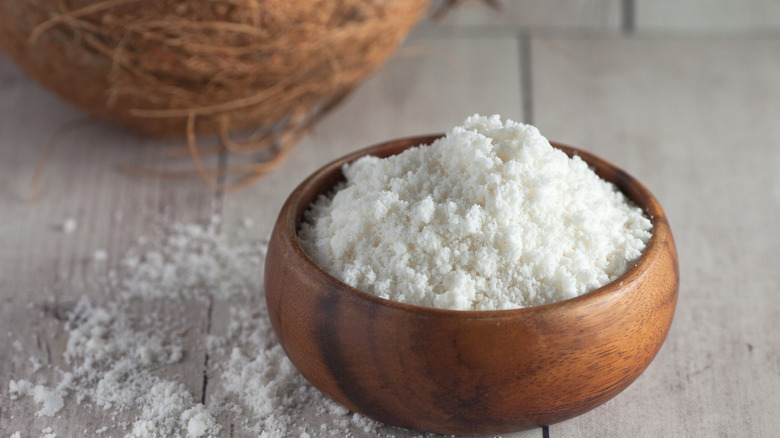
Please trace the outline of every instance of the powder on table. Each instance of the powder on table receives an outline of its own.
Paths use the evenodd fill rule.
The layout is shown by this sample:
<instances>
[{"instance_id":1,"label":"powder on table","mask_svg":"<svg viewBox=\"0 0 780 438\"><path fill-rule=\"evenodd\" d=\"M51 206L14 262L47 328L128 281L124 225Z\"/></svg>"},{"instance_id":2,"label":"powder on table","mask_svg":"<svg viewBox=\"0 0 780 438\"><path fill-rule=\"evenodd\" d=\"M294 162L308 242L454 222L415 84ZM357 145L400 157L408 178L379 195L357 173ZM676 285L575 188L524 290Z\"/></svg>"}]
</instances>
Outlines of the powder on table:
<instances>
[{"instance_id":1,"label":"powder on table","mask_svg":"<svg viewBox=\"0 0 780 438\"><path fill-rule=\"evenodd\" d=\"M17 381L10 380L9 385L9 393L12 400L24 396L32 396L34 401L42 407L36 412L35 416L46 416L50 417L60 411L64 406L62 392L55 389L48 388L39 384L34 386L31 382L21 379Z\"/></svg>"},{"instance_id":2,"label":"powder on table","mask_svg":"<svg viewBox=\"0 0 780 438\"><path fill-rule=\"evenodd\" d=\"M66 234L71 234L75 232L77 228L78 224L75 219L69 218L68 218L63 221L62 226L62 231Z\"/></svg>"},{"instance_id":3,"label":"powder on table","mask_svg":"<svg viewBox=\"0 0 780 438\"><path fill-rule=\"evenodd\" d=\"M40 373L36 367L22 366L12 357L21 376L0 385L0 395L7 391L13 401L29 398L36 406L38 418L49 423L45 434L53 434L88 418L83 434L131 438L201 438L222 436L280 438L308 433L313 436L348 437L363 431L371 436L394 436L397 430L363 417L335 404L309 384L295 369L274 336L265 306L260 277L267 244L240 235L226 236L219 232L217 217L211 225L179 224L171 226L164 235L139 240L139 245L128 250L107 277L96 279L106 296L65 303L48 303L49 315L56 317L56 331L65 333L63 353L58 366L44 365ZM200 345L188 345L183 338L196 315L186 308L199 303L202 310L213 309L215 327L224 317L227 333L204 335L205 352ZM188 388L170 368L188 364L206 372L209 386ZM18 340L18 352L37 349ZM79 405L80 416L73 417L74 405ZM405 431L398 432L401 437L413 436ZM4 432L4 424L0 423L0 437ZM204 354L208 354L208 364L204 365Z\"/></svg>"},{"instance_id":4,"label":"powder on table","mask_svg":"<svg viewBox=\"0 0 780 438\"><path fill-rule=\"evenodd\" d=\"M320 197L307 213L298 235L305 250L324 269L349 285L384 298L424 306L462 310L494 310L542 305L578 296L616 279L641 255L651 234L651 222L611 184L599 178L578 155L570 158L550 145L534 126L475 115L430 145L412 148L383 160L369 155L343 167L345 180L331 197Z\"/></svg>"}]
</instances>

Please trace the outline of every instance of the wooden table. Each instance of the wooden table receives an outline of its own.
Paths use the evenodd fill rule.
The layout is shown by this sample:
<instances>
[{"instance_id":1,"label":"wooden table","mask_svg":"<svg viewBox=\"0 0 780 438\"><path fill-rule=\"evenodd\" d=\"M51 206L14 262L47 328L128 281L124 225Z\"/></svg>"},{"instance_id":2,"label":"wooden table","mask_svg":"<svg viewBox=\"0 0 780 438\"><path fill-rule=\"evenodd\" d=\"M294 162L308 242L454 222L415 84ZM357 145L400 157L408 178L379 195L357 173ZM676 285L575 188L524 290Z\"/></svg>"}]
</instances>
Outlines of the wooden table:
<instances>
[{"instance_id":1,"label":"wooden table","mask_svg":"<svg viewBox=\"0 0 780 438\"><path fill-rule=\"evenodd\" d=\"M111 419L97 411L66 408L58 418L35 417L32 400L10 401L7 381L25 376L27 355L58 363L65 339L56 321L39 311L45 303L98 294L88 284L99 273L89 261L95 251L104 250L110 265L136 240L161 223L208 221L214 214L222 217L223 233L237 229L247 217L255 223L251 231L258 239L268 235L283 200L304 177L324 163L357 148L398 137L444 131L474 113L493 114L536 124L547 137L592 151L629 171L652 190L668 213L680 255L681 285L676 317L664 347L646 372L628 389L604 405L575 419L510 436L536 437L625 436L777 436L780 425L780 118L780 16L756 9L708 24L679 17L664 23L660 3L682 15L670 2L598 1L588 8L564 1L559 11L526 1L498 17L478 5L465 7L439 25L421 24L397 55L297 146L283 168L244 191L216 193L199 180L163 180L133 177L116 171L119 164L157 165L162 162L161 147L177 144L142 138L99 121L62 134L43 176L36 201L24 201L36 166L59 129L84 115L37 85L3 57L0 62L0 436L38 436L49 425L58 437L87 435ZM195 359L178 366L200 376L203 360ZM74 218L79 227L70 235L60 229L65 219ZM184 379L195 396L200 395L200 378ZM381 433L413 437L412 432L382 427ZM191 318L204 320L203 308L196 308ZM202 337L188 335L189 342L203 342Z\"/></svg>"}]
</instances>

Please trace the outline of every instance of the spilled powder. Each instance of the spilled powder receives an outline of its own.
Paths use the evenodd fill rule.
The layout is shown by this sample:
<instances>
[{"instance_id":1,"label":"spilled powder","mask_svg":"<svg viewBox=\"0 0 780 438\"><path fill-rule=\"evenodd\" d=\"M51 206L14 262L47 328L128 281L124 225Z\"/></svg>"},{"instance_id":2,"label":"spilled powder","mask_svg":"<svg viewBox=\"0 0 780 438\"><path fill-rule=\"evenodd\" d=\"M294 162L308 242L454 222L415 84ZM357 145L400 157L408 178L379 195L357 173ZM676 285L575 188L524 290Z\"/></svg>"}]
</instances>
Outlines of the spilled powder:
<instances>
[{"instance_id":1,"label":"spilled powder","mask_svg":"<svg viewBox=\"0 0 780 438\"><path fill-rule=\"evenodd\" d=\"M68 218L63 221L61 226L62 230L65 234L73 234L76 230L78 226L78 224L76 220L72 218Z\"/></svg>"},{"instance_id":2,"label":"spilled powder","mask_svg":"<svg viewBox=\"0 0 780 438\"><path fill-rule=\"evenodd\" d=\"M100 274L94 279L101 293L66 303L45 303L43 315L54 316L67 338L62 355L47 366L32 356L28 359L38 367L18 366L21 373L5 384L7 394L47 424L37 433L14 432L13 437L56 436L60 428L71 431L75 411L92 411L83 431L85 436L140 438L189 438L230 436L291 437L414 436L414 432L391 428L351 412L327 399L296 371L275 338L267 316L262 287L262 268L266 247L265 243L234 235L226 237L219 232L220 218L214 218L210 225L178 224L151 238L139 240L108 273Z\"/></svg>"},{"instance_id":3,"label":"spilled powder","mask_svg":"<svg viewBox=\"0 0 780 438\"><path fill-rule=\"evenodd\" d=\"M51 417L60 410L64 406L64 402L62 396L58 391L39 384L35 385L28 381L24 380L14 381L9 381L9 390L10 398L14 400L22 396L27 396L32 397L35 402L41 407L35 414L37 416L46 416Z\"/></svg>"}]
</instances>

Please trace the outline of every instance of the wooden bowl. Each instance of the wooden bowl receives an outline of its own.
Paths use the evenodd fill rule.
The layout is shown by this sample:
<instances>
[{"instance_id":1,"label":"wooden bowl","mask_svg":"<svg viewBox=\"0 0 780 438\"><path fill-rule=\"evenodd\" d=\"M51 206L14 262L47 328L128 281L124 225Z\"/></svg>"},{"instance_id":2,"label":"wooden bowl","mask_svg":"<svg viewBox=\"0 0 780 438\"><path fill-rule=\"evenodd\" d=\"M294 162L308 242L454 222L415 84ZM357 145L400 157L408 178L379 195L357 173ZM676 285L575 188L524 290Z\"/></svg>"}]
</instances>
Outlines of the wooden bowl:
<instances>
[{"instance_id":1,"label":"wooden bowl","mask_svg":"<svg viewBox=\"0 0 780 438\"><path fill-rule=\"evenodd\" d=\"M538 307L493 311L460 311L436 309L389 301L351 287L329 275L306 255L296 235L305 210L319 195L327 193L342 178L342 165L365 155L387 157L413 146L432 143L439 135L396 140L358 151L322 167L295 189L282 208L272 234L265 267L265 294L273 329L293 364L314 386L340 404L367 417L400 427L446 434L498 434L562 421L597 407L625 389L647 367L663 344L673 318L679 283L677 255L667 218L658 202L641 183L613 165L586 152L557 144L553 145L570 155L578 154L604 179L612 182L647 213L653 224L652 237L638 262L614 282L576 298Z\"/></svg>"}]
</instances>

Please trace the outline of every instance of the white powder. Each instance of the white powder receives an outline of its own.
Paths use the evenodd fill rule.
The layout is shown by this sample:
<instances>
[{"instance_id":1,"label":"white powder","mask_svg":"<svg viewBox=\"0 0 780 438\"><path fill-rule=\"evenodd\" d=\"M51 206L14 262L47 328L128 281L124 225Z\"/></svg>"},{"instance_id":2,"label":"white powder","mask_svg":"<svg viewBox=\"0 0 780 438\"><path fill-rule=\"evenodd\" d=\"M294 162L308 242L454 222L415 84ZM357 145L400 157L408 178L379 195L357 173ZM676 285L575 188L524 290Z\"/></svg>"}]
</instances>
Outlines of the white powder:
<instances>
[{"instance_id":1,"label":"white powder","mask_svg":"<svg viewBox=\"0 0 780 438\"><path fill-rule=\"evenodd\" d=\"M76 220L71 218L68 218L63 221L62 226L62 231L66 234L71 234L75 232L77 228L78 224Z\"/></svg>"},{"instance_id":2,"label":"white powder","mask_svg":"<svg viewBox=\"0 0 780 438\"><path fill-rule=\"evenodd\" d=\"M183 384L171 381L157 381L143 398L142 414L140 418L133 423L132 430L126 437L162 438L171 437L179 437L196 438L217 436L221 428L213 417L202 404L195 403L191 394Z\"/></svg>"},{"instance_id":3,"label":"white powder","mask_svg":"<svg viewBox=\"0 0 780 438\"><path fill-rule=\"evenodd\" d=\"M42 406L36 415L50 416L64 408L64 397L70 396L78 403L88 399L101 408L118 412L134 409L141 411L125 438L196 437L216 436L220 428L203 406L195 403L191 394L182 384L162 378L150 371L161 366L178 362L182 359L181 346L167 342L156 328L137 329L128 317L128 303L112 303L104 307L96 307L83 298L68 315L68 338L63 357L69 368L57 370L61 380L52 388L22 380L10 382L9 389L12 398L23 395L32 396L34 401Z\"/></svg>"},{"instance_id":4,"label":"white powder","mask_svg":"<svg viewBox=\"0 0 780 438\"><path fill-rule=\"evenodd\" d=\"M388 299L432 307L465 310L491 310L535 306L571 298L604 285L621 275L641 254L650 236L651 222L611 184L599 178L579 157L568 158L562 151L554 149L534 126L474 115L429 146L414 148L385 159L367 156L343 168L346 180L332 197L322 197L313 204L299 233L303 246L316 263L341 280L357 288Z\"/></svg>"},{"instance_id":5,"label":"white powder","mask_svg":"<svg viewBox=\"0 0 780 438\"><path fill-rule=\"evenodd\" d=\"M162 236L139 240L138 245L128 250L116 269L97 281L105 290L104 302L84 298L69 305L61 305L61 327L67 338L60 366L43 365L35 383L31 374L7 384L11 400L29 398L52 426L44 433L55 434L59 426L72 427L76 403L80 410L101 410L97 415L88 415L91 426L85 425L85 434L131 438L154 438L158 437L201 438L234 435L271 438L295 436L348 437L370 432L371 436L394 436L397 430L360 416L328 400L296 371L274 336L265 307L261 276L266 242L221 235L214 223L208 226L189 224L172 225ZM202 324L186 309L205 303L215 311L213 325L225 327L221 333L204 333L201 345L187 344L183 338L193 324ZM203 370L205 352L209 353L207 403L199 403L202 387L188 387L171 367ZM19 343L18 349L36 349ZM94 421L106 417L106 425Z\"/></svg>"},{"instance_id":6,"label":"white powder","mask_svg":"<svg viewBox=\"0 0 780 438\"><path fill-rule=\"evenodd\" d=\"M221 297L242 293L248 296L256 274L260 270L262 251L256 249L244 258L215 234L214 227L202 227L195 225L175 225L165 236L162 245L132 248L124 258L119 271L112 271L102 283L107 285L107 303L96 305L84 297L73 305L63 307L67 340L62 358L65 366L52 370L60 377L53 387L22 380L8 382L12 399L30 395L41 407L36 415L50 416L62 409L67 399L81 405L85 400L109 412L118 413L132 411L138 415L130 423L110 425L127 429L120 435L126 438L185 437L190 438L217 437L222 427L214 418L221 408L217 405L210 409L196 401L192 393L184 384L157 371L181 362L185 355L179 339L183 323L163 314L149 313L143 303L154 308L163 300L178 299L183 296L202 300L213 294ZM243 270L247 271L239 279L223 277ZM97 427L95 433L105 433L110 426ZM203 355L194 355L202 367ZM167 270L173 270L172 276L160 275ZM250 250L245 246L239 249L245 253Z\"/></svg>"},{"instance_id":7,"label":"white powder","mask_svg":"<svg viewBox=\"0 0 780 438\"><path fill-rule=\"evenodd\" d=\"M30 372L34 373L41 369L43 365L38 358L30 356L28 359L31 365Z\"/></svg>"},{"instance_id":8,"label":"white powder","mask_svg":"<svg viewBox=\"0 0 780 438\"><path fill-rule=\"evenodd\" d=\"M9 396L13 400L23 396L28 396L32 397L35 403L41 405L40 409L36 412L35 416L46 416L50 417L61 410L64 406L64 403L61 391L58 391L39 384L35 385L29 381L21 379L17 381L10 380L9 385Z\"/></svg>"},{"instance_id":9,"label":"white powder","mask_svg":"<svg viewBox=\"0 0 780 438\"><path fill-rule=\"evenodd\" d=\"M93 260L97 262L102 262L106 260L107 258L107 253L105 250L99 249L100 250L96 250L93 254Z\"/></svg>"},{"instance_id":10,"label":"white powder","mask_svg":"<svg viewBox=\"0 0 780 438\"><path fill-rule=\"evenodd\" d=\"M184 298L207 302L210 297L223 300L233 297L250 295L258 280L256 275L261 269L265 250L264 246L240 245L230 243L217 232L217 223L213 222L205 227L194 224L174 224L164 238L161 245L146 245L146 239L141 239L140 245L129 250L122 260L119 274L122 282L118 287L125 299Z\"/></svg>"}]
</instances>

